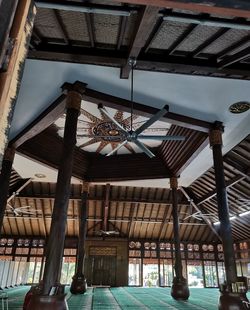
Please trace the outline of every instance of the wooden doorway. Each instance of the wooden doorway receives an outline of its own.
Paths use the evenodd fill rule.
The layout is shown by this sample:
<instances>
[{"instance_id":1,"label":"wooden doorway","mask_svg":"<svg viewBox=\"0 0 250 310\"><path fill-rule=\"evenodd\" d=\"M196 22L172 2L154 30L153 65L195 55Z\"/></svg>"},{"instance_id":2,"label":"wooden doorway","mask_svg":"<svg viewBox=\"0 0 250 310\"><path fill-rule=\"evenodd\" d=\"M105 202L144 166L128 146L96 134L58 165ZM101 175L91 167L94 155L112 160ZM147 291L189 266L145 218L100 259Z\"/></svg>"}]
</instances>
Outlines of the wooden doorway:
<instances>
[{"instance_id":1,"label":"wooden doorway","mask_svg":"<svg viewBox=\"0 0 250 310\"><path fill-rule=\"evenodd\" d=\"M91 275L92 285L94 285L115 286L116 282L116 256L91 256Z\"/></svg>"},{"instance_id":2,"label":"wooden doorway","mask_svg":"<svg viewBox=\"0 0 250 310\"><path fill-rule=\"evenodd\" d=\"M89 262L90 264L91 273L90 277L92 286L93 285L108 286L116 286L116 267L117 255L117 251L116 247L91 247L90 250Z\"/></svg>"}]
</instances>

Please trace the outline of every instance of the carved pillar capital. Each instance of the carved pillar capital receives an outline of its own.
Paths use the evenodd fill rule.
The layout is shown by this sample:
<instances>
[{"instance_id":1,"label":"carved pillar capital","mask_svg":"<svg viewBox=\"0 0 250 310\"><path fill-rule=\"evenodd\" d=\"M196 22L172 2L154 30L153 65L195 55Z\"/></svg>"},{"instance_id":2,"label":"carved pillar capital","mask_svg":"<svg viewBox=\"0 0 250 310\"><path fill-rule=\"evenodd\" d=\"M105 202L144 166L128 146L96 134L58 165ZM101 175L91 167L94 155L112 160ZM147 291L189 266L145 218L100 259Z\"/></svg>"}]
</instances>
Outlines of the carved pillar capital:
<instances>
[{"instance_id":1,"label":"carved pillar capital","mask_svg":"<svg viewBox=\"0 0 250 310\"><path fill-rule=\"evenodd\" d=\"M90 186L89 182L87 182L83 181L82 183L82 187L81 192L84 193L82 192L87 192L88 194L89 190L89 186Z\"/></svg>"},{"instance_id":2,"label":"carved pillar capital","mask_svg":"<svg viewBox=\"0 0 250 310\"><path fill-rule=\"evenodd\" d=\"M178 187L178 178L176 177L171 177L170 180L170 188L173 189L177 189Z\"/></svg>"},{"instance_id":3,"label":"carved pillar capital","mask_svg":"<svg viewBox=\"0 0 250 310\"><path fill-rule=\"evenodd\" d=\"M78 110L80 110L81 102L83 95L85 92L87 84L83 83L79 81L74 82L76 83L64 83L61 88L62 88L63 94L64 92L67 96L66 101L66 108L72 108Z\"/></svg>"},{"instance_id":4,"label":"carved pillar capital","mask_svg":"<svg viewBox=\"0 0 250 310\"><path fill-rule=\"evenodd\" d=\"M210 130L209 135L210 146L213 147L215 145L222 145L222 134L224 130L223 124L220 122L215 122L213 128Z\"/></svg>"},{"instance_id":5,"label":"carved pillar capital","mask_svg":"<svg viewBox=\"0 0 250 310\"><path fill-rule=\"evenodd\" d=\"M81 94L76 91L72 90L70 90L69 92L68 90L66 101L66 107L67 109L71 108L80 111L82 97Z\"/></svg>"},{"instance_id":6,"label":"carved pillar capital","mask_svg":"<svg viewBox=\"0 0 250 310\"><path fill-rule=\"evenodd\" d=\"M5 160L12 162L13 162L15 154L15 148L11 147L9 147L5 150L4 159Z\"/></svg>"}]
</instances>

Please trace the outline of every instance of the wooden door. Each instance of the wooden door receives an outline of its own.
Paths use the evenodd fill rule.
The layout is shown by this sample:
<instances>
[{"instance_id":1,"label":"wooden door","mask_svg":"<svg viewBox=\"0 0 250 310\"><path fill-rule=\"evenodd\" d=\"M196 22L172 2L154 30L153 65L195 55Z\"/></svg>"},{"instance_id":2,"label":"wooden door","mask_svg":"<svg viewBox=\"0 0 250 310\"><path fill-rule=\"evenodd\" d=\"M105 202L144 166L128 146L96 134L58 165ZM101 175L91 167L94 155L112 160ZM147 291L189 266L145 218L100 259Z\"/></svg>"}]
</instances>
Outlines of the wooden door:
<instances>
[{"instance_id":1,"label":"wooden door","mask_svg":"<svg viewBox=\"0 0 250 310\"><path fill-rule=\"evenodd\" d=\"M92 256L90 257L91 265L91 281L92 285L116 286L116 256L103 256L95 255L97 256Z\"/></svg>"}]
</instances>

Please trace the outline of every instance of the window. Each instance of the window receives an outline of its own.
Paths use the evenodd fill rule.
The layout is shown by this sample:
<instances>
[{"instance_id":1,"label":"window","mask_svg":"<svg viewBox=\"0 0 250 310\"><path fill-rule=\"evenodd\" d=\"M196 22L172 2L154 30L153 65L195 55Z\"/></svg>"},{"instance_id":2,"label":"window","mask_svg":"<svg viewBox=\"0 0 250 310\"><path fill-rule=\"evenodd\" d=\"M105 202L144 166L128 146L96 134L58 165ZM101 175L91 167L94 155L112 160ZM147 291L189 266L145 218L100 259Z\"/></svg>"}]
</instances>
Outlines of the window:
<instances>
[{"instance_id":1,"label":"window","mask_svg":"<svg viewBox=\"0 0 250 310\"><path fill-rule=\"evenodd\" d=\"M74 276L75 272L75 264L76 260L75 257L64 257L63 260L61 274L61 280L60 280L62 284L70 284L72 281L72 277Z\"/></svg>"},{"instance_id":2,"label":"window","mask_svg":"<svg viewBox=\"0 0 250 310\"><path fill-rule=\"evenodd\" d=\"M160 262L160 286L170 286L172 285L173 277L173 269L172 260L166 259L161 259Z\"/></svg>"},{"instance_id":3,"label":"window","mask_svg":"<svg viewBox=\"0 0 250 310\"><path fill-rule=\"evenodd\" d=\"M218 284L216 272L216 266L215 261L204 261L205 279L205 283L206 287L218 287Z\"/></svg>"},{"instance_id":4,"label":"window","mask_svg":"<svg viewBox=\"0 0 250 310\"><path fill-rule=\"evenodd\" d=\"M192 260L194 261L188 261L187 264L188 281L188 285L191 287L204 287L203 270L201 261L196 261Z\"/></svg>"},{"instance_id":5,"label":"window","mask_svg":"<svg viewBox=\"0 0 250 310\"><path fill-rule=\"evenodd\" d=\"M128 285L135 286L139 286L142 284L141 281L141 259L139 258L129 258L129 270Z\"/></svg>"}]
</instances>

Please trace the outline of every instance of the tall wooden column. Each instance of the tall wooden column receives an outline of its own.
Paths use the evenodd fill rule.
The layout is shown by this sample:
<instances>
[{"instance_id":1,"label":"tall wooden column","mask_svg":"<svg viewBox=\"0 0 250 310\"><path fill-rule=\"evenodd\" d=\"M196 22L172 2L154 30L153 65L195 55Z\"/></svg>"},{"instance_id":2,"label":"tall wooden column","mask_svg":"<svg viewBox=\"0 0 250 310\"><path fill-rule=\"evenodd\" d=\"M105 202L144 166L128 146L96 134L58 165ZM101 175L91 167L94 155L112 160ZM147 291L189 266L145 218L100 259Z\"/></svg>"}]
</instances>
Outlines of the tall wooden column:
<instances>
[{"instance_id":1,"label":"tall wooden column","mask_svg":"<svg viewBox=\"0 0 250 310\"><path fill-rule=\"evenodd\" d=\"M222 137L223 127L220 122L215 122L214 127L210 132L210 145L212 149L214 165L216 186L217 198L218 211L218 215L220 223L220 234L222 241L224 254L224 258L226 278L226 284L221 289L221 295L220 300L219 309L233 309L235 310L240 309L244 309L242 301L246 299L246 296L244 292L239 292L237 280L237 272L236 268L235 255L233 245L233 240L232 236L231 225L229 218L229 211L227 199L227 195L224 172L222 150Z\"/></svg>"},{"instance_id":2,"label":"tall wooden column","mask_svg":"<svg viewBox=\"0 0 250 310\"><path fill-rule=\"evenodd\" d=\"M20 86L25 62L29 47L29 42L31 35L36 12L34 1L30 0L11 0L7 1L0 1L0 21L1 25L0 34L0 70L1 68L0 77L0 166L1 168L4 153L8 142L8 137L16 101Z\"/></svg>"},{"instance_id":3,"label":"tall wooden column","mask_svg":"<svg viewBox=\"0 0 250 310\"><path fill-rule=\"evenodd\" d=\"M178 208L178 182L176 177L172 177L170 180L170 185L172 192L172 206L173 228L174 233L175 255L175 267L174 265L175 272L175 276L173 280L173 282L171 290L171 295L174 299L181 300L187 300L189 297L189 289L187 284L187 280L183 277L182 262L181 258L180 243L179 227Z\"/></svg>"},{"instance_id":4,"label":"tall wooden column","mask_svg":"<svg viewBox=\"0 0 250 310\"><path fill-rule=\"evenodd\" d=\"M2 163L2 167L0 177L0 235L2 228L3 224L3 220L7 202L9 190L9 185L11 174L12 166L14 158L15 153L15 149L13 148L7 148L5 152L4 158Z\"/></svg>"},{"instance_id":5,"label":"tall wooden column","mask_svg":"<svg viewBox=\"0 0 250 310\"><path fill-rule=\"evenodd\" d=\"M84 271L85 249L85 244L87 229L87 210L88 188L88 183L84 183L82 186L82 194L81 205L79 205L79 236L78 241L77 264L76 273L73 277L73 280L71 285L70 290L72 294L82 294L86 292L86 280L84 275Z\"/></svg>"},{"instance_id":6,"label":"tall wooden column","mask_svg":"<svg viewBox=\"0 0 250 310\"><path fill-rule=\"evenodd\" d=\"M57 180L56 191L49 238L45 254L46 258L44 274L40 292L32 297L27 309L44 310L42 309L64 310L68 309L63 290L59 282L63 256L68 206L70 194L70 184L72 173L74 149L76 142L77 125L79 112L81 104L82 94L85 89L81 91L77 84L67 84L62 89L67 90L66 107L66 116L62 151ZM51 291L51 287L55 287L55 292Z\"/></svg>"},{"instance_id":7,"label":"tall wooden column","mask_svg":"<svg viewBox=\"0 0 250 310\"><path fill-rule=\"evenodd\" d=\"M59 168L57 182L54 205L52 217L51 228L47 246L45 268L43 282L43 294L49 294L51 287L56 285L61 271L61 263L63 255L65 234L67 219L67 214L70 191L70 184L72 173L73 159L74 149L76 141L77 124L81 101L81 94L73 90L69 90L67 96L67 108L65 124L63 149L62 150L60 167Z\"/></svg>"}]
</instances>

